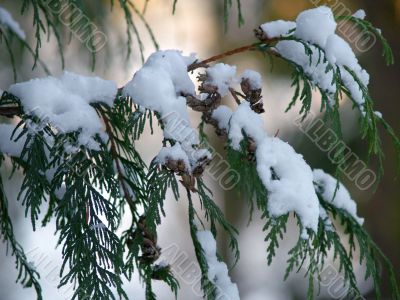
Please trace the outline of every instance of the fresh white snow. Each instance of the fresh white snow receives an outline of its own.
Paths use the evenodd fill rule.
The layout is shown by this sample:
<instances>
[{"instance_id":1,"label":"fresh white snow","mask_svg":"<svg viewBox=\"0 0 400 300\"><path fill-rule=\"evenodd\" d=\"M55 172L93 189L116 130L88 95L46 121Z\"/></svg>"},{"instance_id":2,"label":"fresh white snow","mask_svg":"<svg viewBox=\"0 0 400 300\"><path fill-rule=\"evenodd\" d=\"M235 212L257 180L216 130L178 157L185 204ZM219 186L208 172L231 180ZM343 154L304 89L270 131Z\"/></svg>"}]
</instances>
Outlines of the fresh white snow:
<instances>
[{"instance_id":1,"label":"fresh white snow","mask_svg":"<svg viewBox=\"0 0 400 300\"><path fill-rule=\"evenodd\" d=\"M238 289L236 284L232 282L229 276L228 271L226 264L218 260L216 253L217 253L217 247L216 242L211 232L203 230L205 231L197 231L196 235L202 247L207 262L208 268L208 279L213 282L216 287L216 299L225 300L239 300L240 298Z\"/></svg>"},{"instance_id":2,"label":"fresh white snow","mask_svg":"<svg viewBox=\"0 0 400 300\"><path fill-rule=\"evenodd\" d=\"M186 61L179 51L171 50L166 51L159 51L152 54L148 59L142 68L135 73L133 79L124 86L123 91L123 95L132 97L134 102L144 107L157 112L164 118L168 115L174 112L178 113L180 118L188 123L189 121L186 105L186 100L180 93L195 94L195 87L188 74Z\"/></svg>"},{"instance_id":3,"label":"fresh white snow","mask_svg":"<svg viewBox=\"0 0 400 300\"><path fill-rule=\"evenodd\" d=\"M306 54L305 49L303 44L299 42L291 40L286 41L281 41L277 43L276 48L281 55L287 59L295 63L302 68L307 75L311 78L313 83L318 86L323 90L333 95L336 91L336 86L333 82L333 78L334 74L332 70L326 71L328 63L323 61L324 54L318 50L314 45L308 45L312 51L311 60L310 64L310 57Z\"/></svg>"},{"instance_id":4,"label":"fresh white snow","mask_svg":"<svg viewBox=\"0 0 400 300\"><path fill-rule=\"evenodd\" d=\"M328 201L337 207L348 211L361 225L363 220L356 215L356 205L343 185L341 183L334 200L333 198L337 180L320 170L313 171L301 155L297 153L289 144L275 137L269 137L263 130L263 122L259 115L252 111L248 103L244 102L237 109L228 120L230 109L222 106L213 116L218 122L219 126L229 129L228 133L231 145L236 150L240 150L240 143L244 138L244 133L255 141L257 147L256 152L256 167L259 176L268 193L267 207L269 214L273 217L278 217L294 211L303 225L302 238L308 239L307 228L317 233L319 220L323 221L327 230L333 230L331 222L327 213L320 204L316 191L321 194L325 201Z\"/></svg>"},{"instance_id":5,"label":"fresh white snow","mask_svg":"<svg viewBox=\"0 0 400 300\"><path fill-rule=\"evenodd\" d=\"M278 217L292 211L296 212L303 226L302 238L308 238L305 228L311 229L316 233L318 229L319 211L319 201L314 189L313 182L313 174L311 169L300 154L297 154L289 144L277 138L266 137L257 147L256 153L257 171L261 180L268 191L268 210L272 217Z\"/></svg>"},{"instance_id":6,"label":"fresh white snow","mask_svg":"<svg viewBox=\"0 0 400 300\"><path fill-rule=\"evenodd\" d=\"M78 143L94 150L98 149L98 143L92 138L97 134L103 137L105 136L102 123L94 108L89 104L97 102L102 102L111 106L117 93L117 85L113 81L109 81L96 77L88 77L68 72L64 72L60 77L54 77L50 76L25 82L14 84L9 87L8 91L19 98L26 113L37 116L43 121L48 122L61 133L67 133L76 131L80 131Z\"/></svg>"},{"instance_id":7,"label":"fresh white snow","mask_svg":"<svg viewBox=\"0 0 400 300\"><path fill-rule=\"evenodd\" d=\"M348 43L342 38L336 34L331 34L327 39L325 50L326 54L326 58L328 59L331 64L345 65L353 69L357 64L358 66L358 61L353 51Z\"/></svg>"},{"instance_id":8,"label":"fresh white snow","mask_svg":"<svg viewBox=\"0 0 400 300\"><path fill-rule=\"evenodd\" d=\"M176 94L184 93L185 94L194 94L194 85L188 74L187 70L187 66L193 62L195 58L192 53L192 56L183 56L181 52L177 50L166 50L164 51L158 51L152 54L147 60L144 66L141 70L156 69L159 71L163 71L167 74L169 79L171 79ZM161 84L158 81L157 84Z\"/></svg>"},{"instance_id":9,"label":"fresh white snow","mask_svg":"<svg viewBox=\"0 0 400 300\"><path fill-rule=\"evenodd\" d=\"M261 74L253 70L247 69L242 73L242 74L240 77L241 80L246 79L248 79L252 90L257 90L262 88L262 78Z\"/></svg>"},{"instance_id":10,"label":"fresh white snow","mask_svg":"<svg viewBox=\"0 0 400 300\"><path fill-rule=\"evenodd\" d=\"M166 164L169 160L180 161L178 160L183 161L187 172L191 172L189 159L187 153L184 151L179 143L176 143L174 146L170 147L163 147L158 154L156 158L157 162L160 164Z\"/></svg>"},{"instance_id":11,"label":"fresh white snow","mask_svg":"<svg viewBox=\"0 0 400 300\"><path fill-rule=\"evenodd\" d=\"M207 162L211 161L212 157L212 155L210 151L208 149L202 148L199 149L191 148L188 155L189 159L192 169L193 170L198 166L203 164L205 162L209 163Z\"/></svg>"},{"instance_id":12,"label":"fresh white snow","mask_svg":"<svg viewBox=\"0 0 400 300\"><path fill-rule=\"evenodd\" d=\"M318 45L323 48L325 47L327 39L330 35L334 34L336 29L337 24L331 9L326 6L320 6L320 7L303 11L298 16L296 20L296 29L294 35L298 38L305 41Z\"/></svg>"},{"instance_id":13,"label":"fresh white snow","mask_svg":"<svg viewBox=\"0 0 400 300\"><path fill-rule=\"evenodd\" d=\"M362 84L367 87L369 83L369 74L360 66L357 58L349 44L342 38L335 33L337 25L331 9L325 6L307 10L299 14L296 20L294 36L306 43L312 52L311 58L307 55L303 44L299 42L291 40L286 40L278 42L275 48L282 57L295 63L302 68L315 85L332 95L336 92L336 85L332 82L334 74L333 70L326 71L328 64L325 59L335 68L339 67L342 82L349 91L351 96L357 104L362 114L365 114L364 104L365 100L359 84L346 69L346 67L353 71ZM275 32L286 32L288 25L285 21L280 22L276 22L269 25ZM365 17L365 11L359 10L353 15L361 19ZM315 45L318 45L325 52L325 56Z\"/></svg>"},{"instance_id":14,"label":"fresh white snow","mask_svg":"<svg viewBox=\"0 0 400 300\"><path fill-rule=\"evenodd\" d=\"M248 102L243 102L232 115L230 122L229 137L232 148L236 150L240 150L240 143L244 138L243 131L257 143L257 144L261 142L265 136L263 120L259 115L252 111Z\"/></svg>"},{"instance_id":15,"label":"fresh white snow","mask_svg":"<svg viewBox=\"0 0 400 300\"><path fill-rule=\"evenodd\" d=\"M268 203L267 207L269 212L272 217L278 217L294 211L298 216L303 226L303 230L301 235L304 239L308 238L307 228L315 232L317 231L320 212L319 209L319 201L313 185L313 174L311 169L304 160L301 155L296 153L292 147L278 138L268 136L264 130L264 125L260 116L251 110L249 103L245 102L239 106L230 119L229 134L230 143L233 149L240 150L240 143L244 138L243 132L254 140L257 146L256 153L257 171L260 178L268 193Z\"/></svg>"},{"instance_id":16,"label":"fresh white snow","mask_svg":"<svg viewBox=\"0 0 400 300\"><path fill-rule=\"evenodd\" d=\"M264 125L260 115L251 110L249 103L244 102L232 113L228 107L221 106L213 113L212 117L218 121L218 126L224 129L228 129L228 135L232 148L236 150L240 150L240 143L244 138L244 134L253 139L257 146L256 153L257 171L260 178L268 193L268 203L267 207L269 212L272 217L278 217L286 214L290 212L295 212L298 216L303 226L303 230L301 235L304 239L308 238L307 229L317 232L319 219L325 217L324 212L320 210L320 204L313 185L313 172L301 155L296 153L294 149L287 143L277 138L268 136L264 130Z\"/></svg>"},{"instance_id":17,"label":"fresh white snow","mask_svg":"<svg viewBox=\"0 0 400 300\"><path fill-rule=\"evenodd\" d=\"M369 75L359 64L358 60L350 46L344 39L337 35L334 34L328 37L327 43L325 51L326 53L326 57L331 64L335 64L342 67L345 66L354 71L357 76L366 87L369 83Z\"/></svg>"},{"instance_id":18,"label":"fresh white snow","mask_svg":"<svg viewBox=\"0 0 400 300\"><path fill-rule=\"evenodd\" d=\"M323 221L327 230L333 230L331 222L327 213L320 205L316 190L321 194L325 201L330 201L334 206L347 210L361 225L363 220L356 215L356 205L343 185L341 183L335 198L333 199L336 186L336 179L318 169L313 172L302 156L296 152L289 144L275 137L269 137L263 130L263 123L259 115L252 111L247 103L242 103L231 117L229 125L229 137L233 148L237 150L244 137L243 132L256 142L256 167L259 176L268 193L267 207L269 214L273 217L278 217L294 211L303 225L302 238L308 239L307 228L317 233L319 220Z\"/></svg>"},{"instance_id":19,"label":"fresh white snow","mask_svg":"<svg viewBox=\"0 0 400 300\"><path fill-rule=\"evenodd\" d=\"M365 11L362 9L360 9L356 11L353 15L353 17L357 18L362 20L365 19L366 15Z\"/></svg>"},{"instance_id":20,"label":"fresh white snow","mask_svg":"<svg viewBox=\"0 0 400 300\"><path fill-rule=\"evenodd\" d=\"M292 21L276 20L277 21L273 21L262 24L260 27L263 31L266 37L270 39L288 36L289 32L296 28L296 23Z\"/></svg>"},{"instance_id":21,"label":"fresh white snow","mask_svg":"<svg viewBox=\"0 0 400 300\"><path fill-rule=\"evenodd\" d=\"M12 16L5 8L1 7L0 8L0 25L3 25L8 28L17 35L20 39L25 40L26 36L24 31L23 31L18 23L14 20Z\"/></svg>"},{"instance_id":22,"label":"fresh white snow","mask_svg":"<svg viewBox=\"0 0 400 300\"><path fill-rule=\"evenodd\" d=\"M329 231L333 231L333 227L332 222L326 210L320 204L319 209L319 218L324 222L324 226L325 230Z\"/></svg>"},{"instance_id":23,"label":"fresh white snow","mask_svg":"<svg viewBox=\"0 0 400 300\"><path fill-rule=\"evenodd\" d=\"M132 97L133 101L143 107L159 113L164 126L164 137L179 143L180 150L186 153L187 158L190 163L191 169L194 169L205 157L210 159L211 155L207 150L201 149L197 149L193 146L200 143L197 131L191 127L184 95L195 95L195 86L188 74L187 70L187 66L195 60L195 55L188 56L183 56L181 52L176 50L167 50L153 53L147 60L143 67L135 73L132 80L126 84L123 90L123 95ZM176 148L167 148L161 150L162 157L178 153Z\"/></svg>"},{"instance_id":24,"label":"fresh white snow","mask_svg":"<svg viewBox=\"0 0 400 300\"><path fill-rule=\"evenodd\" d=\"M226 96L229 92L229 88L237 82L236 73L236 66L232 66L227 64L222 63L218 63L206 69L207 76L208 78L206 83L217 87L217 91L222 97Z\"/></svg>"},{"instance_id":25,"label":"fresh white snow","mask_svg":"<svg viewBox=\"0 0 400 300\"><path fill-rule=\"evenodd\" d=\"M231 109L227 106L223 105L220 105L219 107L215 109L212 113L212 118L216 120L220 129L223 129L227 131L228 133L229 129L229 122L231 118L233 113Z\"/></svg>"},{"instance_id":26,"label":"fresh white snow","mask_svg":"<svg viewBox=\"0 0 400 300\"><path fill-rule=\"evenodd\" d=\"M269 137L265 131L262 117L252 110L249 103L245 101L234 111L222 104L212 112L212 116L217 122L219 128L227 131L230 144L234 150L240 150L240 143L246 136L252 139L257 147L256 152L257 172L268 193L268 211L273 218L295 211L303 226L302 238L308 238L307 229L317 232L319 219L322 219L328 229L331 225L328 214L320 205L316 190L328 201L334 205L347 211L361 224L363 220L357 217L355 203L341 184L336 197L332 199L337 180L319 170L312 171L301 155L297 153L290 145L278 138ZM187 66L195 61L195 55L187 56L176 50L167 50L153 53L122 90L123 95L131 97L142 109L146 108L158 113L164 126L164 137L174 141L174 146L162 148L156 158L159 164L166 164L169 160L184 161L188 174L212 156L208 149L197 149L200 141L196 130L191 127L185 95L196 95L195 86L187 72ZM305 41L313 52L310 58L306 53L304 45L298 41L288 40L277 42L276 49L280 55L300 66L311 79L313 83L331 95L336 92L336 85L332 83L334 74L332 70L325 72L329 63L340 69L343 82L361 108L364 102L363 95L357 83L345 67L353 71L364 85L369 84L369 75L359 64L357 59L349 44L335 33L336 25L332 12L328 7L323 6L303 12L297 17L296 22L277 21L266 23L261 26L268 37L284 36L295 29L294 36ZM46 120L62 132L81 131L79 138L80 144L89 145L90 148L97 148L92 136L99 135L105 140L103 126L95 111L89 104L99 101L111 106L117 92L116 83L95 77L87 77L65 72L62 76L37 79L11 86L8 91L20 98L25 111ZM236 67L221 63L207 68L207 84L217 87L217 91L223 96L229 94L229 88L244 79L248 79L252 89L261 89L262 79L260 74L251 70L246 70L236 78ZM1 148L13 153L19 152L8 143L4 143ZM209 234L199 233L205 244L209 246ZM211 247L213 251L209 251L210 261L216 251ZM1 137L8 135L7 131L3 130ZM326 51L325 55L314 44ZM215 258L215 264L222 264ZM75 146L71 145L71 152Z\"/></svg>"},{"instance_id":27,"label":"fresh white snow","mask_svg":"<svg viewBox=\"0 0 400 300\"><path fill-rule=\"evenodd\" d=\"M359 85L352 75L346 70L342 67L340 67L341 74L341 78L344 85L349 91L351 96L358 105L359 108L362 114L363 113L364 115L364 108L363 106L365 102L364 95Z\"/></svg>"},{"instance_id":28,"label":"fresh white snow","mask_svg":"<svg viewBox=\"0 0 400 300\"><path fill-rule=\"evenodd\" d=\"M324 200L330 203L337 208L342 209L349 213L361 226L365 220L357 216L357 206L355 202L351 197L347 189L340 182L337 190L337 179L326 173L323 170L317 169L313 171L315 189L320 193Z\"/></svg>"},{"instance_id":29,"label":"fresh white snow","mask_svg":"<svg viewBox=\"0 0 400 300\"><path fill-rule=\"evenodd\" d=\"M186 99L180 94L195 94L195 87L187 72L187 67L188 59L181 54L181 52L174 50L169 50L165 51L159 51L152 54L148 59L142 68L135 73L132 80L126 84L123 90L123 95L132 97L133 101L138 104L153 111L158 112L167 127L169 122L175 121L178 119L190 129L189 120L186 104ZM169 130L169 134L174 134ZM181 140L177 137L176 140Z\"/></svg>"},{"instance_id":30,"label":"fresh white snow","mask_svg":"<svg viewBox=\"0 0 400 300\"><path fill-rule=\"evenodd\" d=\"M117 93L117 86L114 81L106 80L98 77L94 77L84 76L76 74L69 72L64 72L60 79L63 86L69 91L73 91L74 94L77 94L81 97L88 103L103 102L112 108L115 97Z\"/></svg>"}]
</instances>

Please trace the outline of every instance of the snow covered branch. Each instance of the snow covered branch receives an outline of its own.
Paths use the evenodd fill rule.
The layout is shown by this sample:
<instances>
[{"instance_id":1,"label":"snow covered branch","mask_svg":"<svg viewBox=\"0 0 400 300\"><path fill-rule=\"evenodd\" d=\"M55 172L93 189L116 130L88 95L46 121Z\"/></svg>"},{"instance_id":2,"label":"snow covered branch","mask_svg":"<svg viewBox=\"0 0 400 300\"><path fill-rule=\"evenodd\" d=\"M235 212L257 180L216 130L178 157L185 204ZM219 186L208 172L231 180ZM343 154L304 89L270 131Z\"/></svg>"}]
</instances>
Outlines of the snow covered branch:
<instances>
[{"instance_id":1,"label":"snow covered branch","mask_svg":"<svg viewBox=\"0 0 400 300\"><path fill-rule=\"evenodd\" d=\"M19 125L0 124L0 164L7 155L15 166L24 170L24 181L19 195L35 228L43 202L49 203L43 225L55 218L64 256L61 285L71 282L77 285L74 298L114 299L115 292L122 298L128 298L122 287L121 273L130 278L136 270L145 284L147 300L155 299L152 287L152 280L163 280L175 294L179 286L169 267L158 261L161 249L158 244L157 227L165 215L164 206L167 191L171 190L177 201L180 197L179 182L186 189L188 205L188 222L195 252L202 272L202 289L208 299L239 299L239 291L228 275L228 267L218 258L216 240L218 225L228 234L231 249L239 259L236 229L228 223L204 182L207 166L213 159L203 128L206 123L212 125L226 145L228 162L241 176L238 188L248 199L252 211L255 206L261 211L265 224L267 247L267 262L271 264L290 215L297 219L299 228L297 244L290 250L286 277L309 260L307 275L310 281L308 299L313 299L313 280L332 248L348 285L360 296L352 264L353 251L358 247L361 254L360 260L366 264L366 275L374 279L376 294L380 295L379 280L381 264L389 270L394 298L400 298L394 272L390 263L362 227L364 219L358 216L356 204L343 184L336 178L319 169L312 169L298 152L284 140L266 133L262 116L266 103L262 97L263 80L261 74L249 69L238 75L236 67L219 61L229 56L249 51L255 51L283 59L293 67L294 94L288 108L301 101L301 121L311 112L312 90L319 90L323 112L337 134L341 136L339 102L347 96L361 113L362 136L369 141L369 155L376 155L381 162L383 157L377 125L382 124L392 138L400 156L400 143L394 131L374 109L372 99L368 92L369 75L361 66L349 44L336 34L337 21L329 8L324 6L302 12L295 21L278 20L260 25L255 31L257 42L200 61L195 55L186 56L177 50L154 51L126 85L120 88L113 81L66 72L57 77L50 76L11 85L0 97L0 116L18 117ZM147 124L152 129L156 122L163 133L159 151L148 166L136 148L136 141L142 138ZM40 297L40 290L36 285L36 273L26 266L24 255L13 238L0 180L0 207L2 232L13 247L17 260L22 263L22 270L30 275ZM120 237L116 232L123 217L125 203L129 206L131 225ZM344 225L349 236L349 251L340 240L338 222ZM189 115L189 108L202 114L199 134ZM0 10L0 24L17 29L5 14ZM192 195L197 195L206 220L197 212L193 203ZM346 20L368 27L369 23L354 16ZM230 97L233 109L222 104L222 99ZM198 71L197 81L192 80L188 73Z\"/></svg>"}]
</instances>

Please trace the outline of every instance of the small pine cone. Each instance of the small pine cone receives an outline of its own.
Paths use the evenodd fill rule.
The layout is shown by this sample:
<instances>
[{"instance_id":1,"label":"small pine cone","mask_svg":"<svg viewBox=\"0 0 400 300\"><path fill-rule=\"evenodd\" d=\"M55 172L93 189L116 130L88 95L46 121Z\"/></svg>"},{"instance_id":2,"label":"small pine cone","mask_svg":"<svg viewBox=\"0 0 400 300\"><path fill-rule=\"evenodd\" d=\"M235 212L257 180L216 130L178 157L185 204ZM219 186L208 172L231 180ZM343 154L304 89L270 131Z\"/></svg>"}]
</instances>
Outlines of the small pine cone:
<instances>
[{"instance_id":1,"label":"small pine cone","mask_svg":"<svg viewBox=\"0 0 400 300\"><path fill-rule=\"evenodd\" d=\"M178 171L183 173L187 171L187 166L186 166L184 161L182 160L178 160L177 163L177 169Z\"/></svg>"},{"instance_id":2,"label":"small pine cone","mask_svg":"<svg viewBox=\"0 0 400 300\"><path fill-rule=\"evenodd\" d=\"M256 90L252 90L249 96L249 100L251 104L256 103L260 101L262 97L261 95L262 91L261 89L254 89Z\"/></svg>"},{"instance_id":3,"label":"small pine cone","mask_svg":"<svg viewBox=\"0 0 400 300\"><path fill-rule=\"evenodd\" d=\"M241 89L245 95L246 96L246 100L250 102L252 104L254 104L260 101L262 97L261 95L262 91L262 89L255 89L253 88L249 79L250 78L243 78L240 85L241 85Z\"/></svg>"},{"instance_id":4,"label":"small pine cone","mask_svg":"<svg viewBox=\"0 0 400 300\"><path fill-rule=\"evenodd\" d=\"M247 78L243 78L241 81L240 86L241 84L241 89L246 96L249 96L250 95L252 90L251 87L250 80Z\"/></svg>"},{"instance_id":5,"label":"small pine cone","mask_svg":"<svg viewBox=\"0 0 400 300\"><path fill-rule=\"evenodd\" d=\"M198 81L203 82L207 80L207 74L203 73L201 75L200 73L197 77Z\"/></svg>"},{"instance_id":6,"label":"small pine cone","mask_svg":"<svg viewBox=\"0 0 400 300\"><path fill-rule=\"evenodd\" d=\"M196 178L200 177L203 173L204 171L204 167L202 166L199 166L195 167L192 173L192 175Z\"/></svg>"},{"instance_id":7,"label":"small pine cone","mask_svg":"<svg viewBox=\"0 0 400 300\"><path fill-rule=\"evenodd\" d=\"M199 90L204 93L211 94L217 93L218 89L217 87L210 84L204 83L199 87Z\"/></svg>"},{"instance_id":8,"label":"small pine cone","mask_svg":"<svg viewBox=\"0 0 400 300\"><path fill-rule=\"evenodd\" d=\"M201 176L204 173L206 165L208 165L209 164L211 160L207 157L203 158L205 159L199 161L197 166L193 169L192 173L193 177L197 178Z\"/></svg>"},{"instance_id":9,"label":"small pine cone","mask_svg":"<svg viewBox=\"0 0 400 300\"><path fill-rule=\"evenodd\" d=\"M182 180L180 181L185 187L194 192L196 191L195 186L195 177L188 174L182 174Z\"/></svg>"},{"instance_id":10,"label":"small pine cone","mask_svg":"<svg viewBox=\"0 0 400 300\"><path fill-rule=\"evenodd\" d=\"M168 159L168 160L165 165L167 168L175 172L179 171L178 170L178 162L176 160Z\"/></svg>"},{"instance_id":11,"label":"small pine cone","mask_svg":"<svg viewBox=\"0 0 400 300\"><path fill-rule=\"evenodd\" d=\"M264 32L261 28L260 26L259 28L255 29L254 28L254 33L257 39L261 40L262 41L266 39L265 33Z\"/></svg>"},{"instance_id":12,"label":"small pine cone","mask_svg":"<svg viewBox=\"0 0 400 300\"><path fill-rule=\"evenodd\" d=\"M256 103L252 105L251 104L251 109L255 112L259 114L264 113L265 111L263 106L263 102L259 102L257 103Z\"/></svg>"},{"instance_id":13,"label":"small pine cone","mask_svg":"<svg viewBox=\"0 0 400 300\"><path fill-rule=\"evenodd\" d=\"M252 154L255 153L255 152L257 148L255 141L254 141L251 139L249 139L249 143L247 147L248 152Z\"/></svg>"},{"instance_id":14,"label":"small pine cone","mask_svg":"<svg viewBox=\"0 0 400 300\"><path fill-rule=\"evenodd\" d=\"M141 216L138 223L138 229L141 233L143 237L151 241L155 246L157 243L157 234L152 232L148 230L146 223L146 221L145 216Z\"/></svg>"}]
</instances>

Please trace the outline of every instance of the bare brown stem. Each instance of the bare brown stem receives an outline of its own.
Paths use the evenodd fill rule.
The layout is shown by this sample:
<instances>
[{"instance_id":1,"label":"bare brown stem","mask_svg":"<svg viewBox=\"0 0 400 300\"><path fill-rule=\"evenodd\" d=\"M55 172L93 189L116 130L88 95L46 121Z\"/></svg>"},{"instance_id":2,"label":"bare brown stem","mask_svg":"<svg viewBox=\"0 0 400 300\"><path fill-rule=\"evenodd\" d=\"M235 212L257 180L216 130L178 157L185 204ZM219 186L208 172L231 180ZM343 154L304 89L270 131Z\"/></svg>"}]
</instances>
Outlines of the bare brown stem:
<instances>
[{"instance_id":1,"label":"bare brown stem","mask_svg":"<svg viewBox=\"0 0 400 300\"><path fill-rule=\"evenodd\" d=\"M191 64L188 68L189 72L194 70L200 67L204 67L208 65L211 62L217 61L222 59L226 57L241 53L252 50L255 50L257 44L252 44L248 45L231 50L225 52L211 57L202 61Z\"/></svg>"},{"instance_id":2,"label":"bare brown stem","mask_svg":"<svg viewBox=\"0 0 400 300\"><path fill-rule=\"evenodd\" d=\"M249 51L256 50L260 43L254 43L234 49L230 50L203 60L199 62L196 62L188 66L188 70L189 72L201 67L206 67L209 63L221 60L225 58L226 57L245 52ZM276 41L276 39L263 39L262 42L267 44Z\"/></svg>"}]
</instances>

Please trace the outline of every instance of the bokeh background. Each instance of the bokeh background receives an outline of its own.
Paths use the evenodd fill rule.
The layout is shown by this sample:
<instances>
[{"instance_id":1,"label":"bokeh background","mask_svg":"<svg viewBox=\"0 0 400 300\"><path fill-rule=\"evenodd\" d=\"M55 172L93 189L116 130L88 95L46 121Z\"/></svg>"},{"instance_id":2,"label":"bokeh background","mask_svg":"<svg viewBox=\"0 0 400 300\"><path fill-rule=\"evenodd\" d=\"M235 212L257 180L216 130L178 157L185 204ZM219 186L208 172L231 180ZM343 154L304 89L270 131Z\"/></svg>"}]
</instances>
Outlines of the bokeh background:
<instances>
[{"instance_id":1,"label":"bokeh background","mask_svg":"<svg viewBox=\"0 0 400 300\"><path fill-rule=\"evenodd\" d=\"M237 25L237 10L232 8L229 15L228 30L224 31L223 12L223 1L185 0L178 1L175 15L172 15L172 1L150 0L147 4L146 18L151 25L161 49L179 49L188 54L195 52L203 58L253 42L253 30L266 21L277 19L293 19L304 9L314 7L315 3L336 6L340 3L354 12L361 7L366 11L368 20L380 28L392 47L396 61L400 61L400 0L362 1L252 0L242 0L242 10L245 22L239 29ZM216 182L210 181L217 201L231 223L240 231L239 240L241 252L241 260L231 272L234 281L238 284L242 299L250 300L273 299L304 299L307 285L301 274L292 276L286 282L282 281L286 263L286 253L295 242L298 233L294 224L290 225L275 262L269 267L266 262L266 245L260 215L255 213L252 224L248 225L249 214L246 200L239 197L237 193L223 191ZM266 113L264 117L267 131L273 134L279 129L279 137L289 142L302 154L312 167L332 171L333 167L323 153L292 124L298 108L285 115L284 111L293 92L290 88L290 69L288 65L276 60L271 70L271 62L257 53L244 53L227 59L223 62L237 65L239 72L249 67L258 71L264 76L263 96ZM400 205L399 199L400 187L397 180L394 151L389 138L382 129L383 144L386 157L384 164L385 174L376 190L361 191L351 182L344 182L359 206L359 215L365 218L365 227L394 264L396 272L400 278ZM56 249L56 240L54 223L33 233L28 221L24 217L24 210L16 199L21 181L18 173L5 183L17 236L42 275L45 299L70 299L71 289L57 289L59 268L61 263L60 249ZM125 19L117 4L111 14L109 1L86 1L91 19L106 33L108 40L107 46L98 54L95 75L114 80L122 87L141 65L137 41L132 42L133 52L130 58L126 58ZM376 108L394 128L396 132L400 132L399 112L400 78L400 68L398 64L387 68L381 55L381 49L378 45L369 51L359 54L360 63L371 75L370 91L376 103ZM195 261L187 225L187 207L184 197L178 203L169 197L166 201L167 216L159 229L159 245L164 248L174 243L190 256L189 260ZM15 282L16 274L13 258L6 256L5 244L0 244L0 300L11 300L34 299L34 293L29 289L23 289ZM345 140L361 158L366 158L366 144L359 139L358 114L352 111L348 101L343 101L342 117ZM89 53L72 34L71 42L65 49L66 69L81 74L92 74ZM39 67L32 71L32 57L16 43L13 49L17 62L18 82L45 75ZM13 0L1 0L0 5L8 9L27 34L27 41L31 46L35 43L31 11L21 17L19 13L23 1ZM54 74L62 73L55 39L43 43L41 56ZM144 139L138 146L148 161L156 155L161 146L161 132L156 132L154 136L146 134ZM0 89L6 89L13 81L10 59L1 43L0 50ZM137 25L143 42L145 57L155 50L143 24L138 21ZM126 283L128 294L134 299L144 299L143 289L136 279ZM199 299L192 286L181 280L179 299ZM372 283L363 281L363 266L356 266L360 287L365 293L367 299L375 299L369 291ZM228 263L232 264L232 258L223 235L218 241L221 252ZM164 284L155 284L160 299L173 299L173 295ZM209 129L212 145L223 154L223 145ZM320 101L317 92L314 98L313 111L317 113ZM320 299L336 299L323 288ZM5 165L1 171L3 178L7 178L11 170ZM384 295L388 295L386 276L383 272ZM69 40L70 34L67 28L62 36L65 41ZM135 3L141 9L146 1L138 0ZM193 113L194 126L199 116ZM226 104L232 105L231 99L226 99Z\"/></svg>"}]
</instances>

